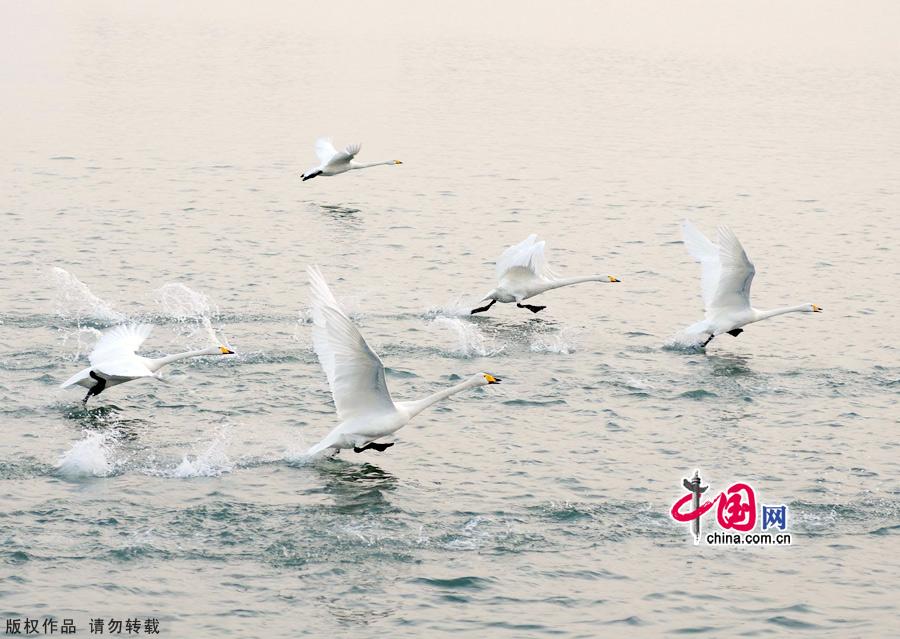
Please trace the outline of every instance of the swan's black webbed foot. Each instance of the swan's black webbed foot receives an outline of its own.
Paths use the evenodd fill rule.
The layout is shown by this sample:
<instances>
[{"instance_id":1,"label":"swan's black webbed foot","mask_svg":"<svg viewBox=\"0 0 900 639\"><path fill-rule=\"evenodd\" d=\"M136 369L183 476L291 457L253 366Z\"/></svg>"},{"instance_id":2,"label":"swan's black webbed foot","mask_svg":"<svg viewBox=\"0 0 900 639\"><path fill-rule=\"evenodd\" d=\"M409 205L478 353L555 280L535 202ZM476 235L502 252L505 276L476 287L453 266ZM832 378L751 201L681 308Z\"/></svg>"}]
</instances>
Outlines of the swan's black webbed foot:
<instances>
[{"instance_id":1,"label":"swan's black webbed foot","mask_svg":"<svg viewBox=\"0 0 900 639\"><path fill-rule=\"evenodd\" d=\"M388 448L394 445L395 442L387 443L382 443L370 442L363 446L362 448L354 446L354 452L359 453L363 452L368 449L373 449L379 452L382 452Z\"/></svg>"},{"instance_id":2,"label":"swan's black webbed foot","mask_svg":"<svg viewBox=\"0 0 900 639\"><path fill-rule=\"evenodd\" d=\"M85 405L90 397L102 393L105 388L107 382L106 379L97 376L94 371L90 371L89 376L97 382L94 386L89 389L82 403Z\"/></svg>"},{"instance_id":3,"label":"swan's black webbed foot","mask_svg":"<svg viewBox=\"0 0 900 639\"><path fill-rule=\"evenodd\" d=\"M736 328L729 331L728 332L729 335L736 337L742 333L744 329L740 328Z\"/></svg>"},{"instance_id":4,"label":"swan's black webbed foot","mask_svg":"<svg viewBox=\"0 0 900 639\"><path fill-rule=\"evenodd\" d=\"M701 347L705 347L711 342L714 337L714 335L710 334L710 335L706 340L701 346Z\"/></svg>"},{"instance_id":5,"label":"swan's black webbed foot","mask_svg":"<svg viewBox=\"0 0 900 639\"><path fill-rule=\"evenodd\" d=\"M474 314L487 311L488 310L496 303L496 300L491 300L490 303L485 306L474 309L470 312L470 314Z\"/></svg>"},{"instance_id":6,"label":"swan's black webbed foot","mask_svg":"<svg viewBox=\"0 0 900 639\"><path fill-rule=\"evenodd\" d=\"M542 310L546 309L546 306L541 306L522 304L517 302L517 307L521 308L525 308L529 310L533 313L537 313Z\"/></svg>"}]
</instances>

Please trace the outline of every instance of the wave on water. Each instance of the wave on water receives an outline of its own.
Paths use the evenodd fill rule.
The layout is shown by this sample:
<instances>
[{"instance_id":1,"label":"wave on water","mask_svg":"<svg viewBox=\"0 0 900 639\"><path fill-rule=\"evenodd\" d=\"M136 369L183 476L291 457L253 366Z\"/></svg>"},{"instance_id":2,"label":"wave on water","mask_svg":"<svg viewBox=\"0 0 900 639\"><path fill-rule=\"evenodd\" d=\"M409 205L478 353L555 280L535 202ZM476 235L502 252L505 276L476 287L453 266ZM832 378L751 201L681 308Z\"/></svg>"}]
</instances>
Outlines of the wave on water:
<instances>
[{"instance_id":1,"label":"wave on water","mask_svg":"<svg viewBox=\"0 0 900 639\"><path fill-rule=\"evenodd\" d=\"M85 320L97 320L105 322L121 322L127 317L116 310L108 303L92 293L86 284L64 269L59 267L52 267L51 273L57 289L56 302L56 312L61 317L78 321Z\"/></svg>"},{"instance_id":2,"label":"wave on water","mask_svg":"<svg viewBox=\"0 0 900 639\"><path fill-rule=\"evenodd\" d=\"M115 470L116 464L112 458L113 448L112 437L105 433L92 433L86 431L84 439L75 442L70 449L60 456L56 465L56 470L62 475L69 478L90 477L105 477L111 475Z\"/></svg>"},{"instance_id":3,"label":"wave on water","mask_svg":"<svg viewBox=\"0 0 900 639\"><path fill-rule=\"evenodd\" d=\"M456 341L456 347L447 353L462 357L482 357L495 355L502 352L503 348L494 346L493 340L486 338L477 325L459 318L438 316L431 323L450 331Z\"/></svg>"}]
</instances>

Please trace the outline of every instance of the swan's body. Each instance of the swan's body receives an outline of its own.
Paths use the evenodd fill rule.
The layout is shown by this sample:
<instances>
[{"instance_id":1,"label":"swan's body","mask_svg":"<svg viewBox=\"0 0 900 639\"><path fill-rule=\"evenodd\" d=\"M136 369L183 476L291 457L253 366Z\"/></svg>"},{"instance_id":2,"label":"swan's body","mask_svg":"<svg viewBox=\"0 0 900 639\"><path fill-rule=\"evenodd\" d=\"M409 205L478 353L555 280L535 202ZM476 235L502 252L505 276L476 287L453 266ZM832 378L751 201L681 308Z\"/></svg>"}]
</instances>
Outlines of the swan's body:
<instances>
[{"instance_id":1,"label":"swan's body","mask_svg":"<svg viewBox=\"0 0 900 639\"><path fill-rule=\"evenodd\" d=\"M320 138L316 141L315 150L320 162L317 166L311 168L301 175L303 181L319 176L334 176L348 171L382 165L396 165L403 163L397 160L368 163L360 163L355 161L355 157L361 149L361 144L351 144L341 151L335 149L330 139Z\"/></svg>"},{"instance_id":2,"label":"swan's body","mask_svg":"<svg viewBox=\"0 0 900 639\"><path fill-rule=\"evenodd\" d=\"M688 251L702 266L702 288L705 311L705 319L686 328L687 335L707 337L701 346L705 346L716 336L726 333L736 336L743 332L743 326L786 313L797 312L821 312L821 307L810 303L769 310L757 310L750 305L750 289L756 270L734 233L726 226L718 227L718 245L714 244L699 231L688 219L683 224L684 241Z\"/></svg>"},{"instance_id":3,"label":"swan's body","mask_svg":"<svg viewBox=\"0 0 900 639\"><path fill-rule=\"evenodd\" d=\"M481 301L490 301L489 305L471 310L471 314L487 311L495 302L508 303L514 302L520 307L536 313L546 307L520 304L525 300L550 290L579 283L593 281L609 283L619 282L618 278L611 276L591 276L568 278L558 278L548 266L544 255L545 241L538 241L537 236L532 234L522 242L506 249L496 262L496 274L499 285L484 296Z\"/></svg>"},{"instance_id":4,"label":"swan's body","mask_svg":"<svg viewBox=\"0 0 900 639\"><path fill-rule=\"evenodd\" d=\"M370 448L382 450L394 444L378 444L373 442L397 431L418 414L436 402L467 389L499 382L496 378L484 373L477 374L465 381L418 401L394 402L386 385L384 367L379 357L369 346L357 328L341 309L317 267L310 267L308 271L312 296L313 345L329 383L340 423L320 442L306 452L310 456L330 448L335 449L353 448L357 453Z\"/></svg>"},{"instance_id":5,"label":"swan's body","mask_svg":"<svg viewBox=\"0 0 900 639\"><path fill-rule=\"evenodd\" d=\"M143 324L139 325L125 324L106 330L101 336L89 356L91 365L75 375L62 384L61 388L79 385L89 389L83 401L85 404L92 395L99 395L107 388L145 377L155 377L162 367L172 362L187 358L200 356L232 354L231 350L224 346L218 346L166 356L161 358L148 358L137 355L136 352L152 332L152 325Z\"/></svg>"}]
</instances>

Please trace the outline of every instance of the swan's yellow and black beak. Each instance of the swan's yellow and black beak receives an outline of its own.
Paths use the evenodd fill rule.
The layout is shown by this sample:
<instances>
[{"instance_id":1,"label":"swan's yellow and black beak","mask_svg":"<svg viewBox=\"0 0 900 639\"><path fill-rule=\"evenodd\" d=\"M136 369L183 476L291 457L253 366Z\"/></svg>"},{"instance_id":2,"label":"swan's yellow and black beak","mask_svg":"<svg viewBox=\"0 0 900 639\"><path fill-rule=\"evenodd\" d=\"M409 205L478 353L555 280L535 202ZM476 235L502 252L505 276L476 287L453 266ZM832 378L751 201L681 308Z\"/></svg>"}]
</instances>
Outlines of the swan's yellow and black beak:
<instances>
[{"instance_id":1,"label":"swan's yellow and black beak","mask_svg":"<svg viewBox=\"0 0 900 639\"><path fill-rule=\"evenodd\" d=\"M823 312L823 310L820 306L813 304L812 307L813 312Z\"/></svg>"},{"instance_id":2,"label":"swan's yellow and black beak","mask_svg":"<svg viewBox=\"0 0 900 639\"><path fill-rule=\"evenodd\" d=\"M610 284L611 283L618 283L622 281L615 277L610 275L611 276L608 276Z\"/></svg>"},{"instance_id":3,"label":"swan's yellow and black beak","mask_svg":"<svg viewBox=\"0 0 900 639\"><path fill-rule=\"evenodd\" d=\"M219 346L221 354L225 355L228 354L234 354L234 351L231 350L224 346Z\"/></svg>"},{"instance_id":4,"label":"swan's yellow and black beak","mask_svg":"<svg viewBox=\"0 0 900 639\"><path fill-rule=\"evenodd\" d=\"M488 383L489 384L496 384L501 382L502 380L493 376L489 374L484 374L484 377Z\"/></svg>"},{"instance_id":5,"label":"swan's yellow and black beak","mask_svg":"<svg viewBox=\"0 0 900 639\"><path fill-rule=\"evenodd\" d=\"M394 162L392 162L396 165L399 165L403 163L402 161L398 160L394 160Z\"/></svg>"}]
</instances>

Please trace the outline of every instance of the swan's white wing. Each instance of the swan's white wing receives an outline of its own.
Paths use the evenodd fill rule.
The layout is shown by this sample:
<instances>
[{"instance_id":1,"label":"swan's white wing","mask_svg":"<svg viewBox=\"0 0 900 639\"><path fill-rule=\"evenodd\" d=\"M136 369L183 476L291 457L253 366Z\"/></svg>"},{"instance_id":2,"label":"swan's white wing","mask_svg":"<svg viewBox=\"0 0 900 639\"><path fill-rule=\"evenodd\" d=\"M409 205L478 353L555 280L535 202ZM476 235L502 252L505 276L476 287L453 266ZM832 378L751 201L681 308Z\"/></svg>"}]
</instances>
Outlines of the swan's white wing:
<instances>
[{"instance_id":1,"label":"swan's white wing","mask_svg":"<svg viewBox=\"0 0 900 639\"><path fill-rule=\"evenodd\" d=\"M361 144L352 144L347 146L344 150L338 152L326 163L332 165L350 162L361 149Z\"/></svg>"},{"instance_id":2,"label":"swan's white wing","mask_svg":"<svg viewBox=\"0 0 900 639\"><path fill-rule=\"evenodd\" d=\"M684 243L691 256L701 263L702 272L701 277L701 285L704 304L707 310L712 307L719 284L721 270L720 266L719 249L701 232L688 220L684 220L682 226Z\"/></svg>"},{"instance_id":3,"label":"swan's white wing","mask_svg":"<svg viewBox=\"0 0 900 639\"><path fill-rule=\"evenodd\" d=\"M105 362L110 362L134 357L136 352L152 331L153 326L148 324L123 324L104 331L89 356L92 366L96 367Z\"/></svg>"},{"instance_id":4,"label":"swan's white wing","mask_svg":"<svg viewBox=\"0 0 900 639\"><path fill-rule=\"evenodd\" d=\"M718 230L718 241L720 270L719 283L710 307L716 308L739 309L750 308L750 289L755 272L755 267L749 259L744 249L732 231L726 226L720 226Z\"/></svg>"},{"instance_id":5,"label":"swan's white wing","mask_svg":"<svg viewBox=\"0 0 900 639\"><path fill-rule=\"evenodd\" d=\"M386 384L383 364L367 343L357 328L341 309L317 267L308 267L312 298L313 346L328 379L339 419L343 421L352 417L395 410L394 405Z\"/></svg>"},{"instance_id":6,"label":"swan's white wing","mask_svg":"<svg viewBox=\"0 0 900 639\"><path fill-rule=\"evenodd\" d=\"M126 324L111 328L103 333L89 356L90 361L93 369L109 377L125 377L129 378L153 375L142 359L136 356L136 352L144 341L148 338L152 330L152 325L146 324L135 325L131 324Z\"/></svg>"},{"instance_id":7,"label":"swan's white wing","mask_svg":"<svg viewBox=\"0 0 900 639\"><path fill-rule=\"evenodd\" d=\"M496 261L496 273L498 280L502 280L508 271L517 268L526 269L536 276L545 279L554 279L555 276L547 264L544 252L545 248L545 241L538 241L537 236L533 233L521 243L508 247Z\"/></svg>"},{"instance_id":8,"label":"swan's white wing","mask_svg":"<svg viewBox=\"0 0 900 639\"><path fill-rule=\"evenodd\" d=\"M322 137L317 139L315 145L315 152L322 165L326 164L335 156L337 152L332 143L331 139Z\"/></svg>"},{"instance_id":9,"label":"swan's white wing","mask_svg":"<svg viewBox=\"0 0 900 639\"><path fill-rule=\"evenodd\" d=\"M94 370L101 375L110 378L128 378L149 377L154 375L142 360L136 356L131 356L116 360L107 360L93 366Z\"/></svg>"}]
</instances>

